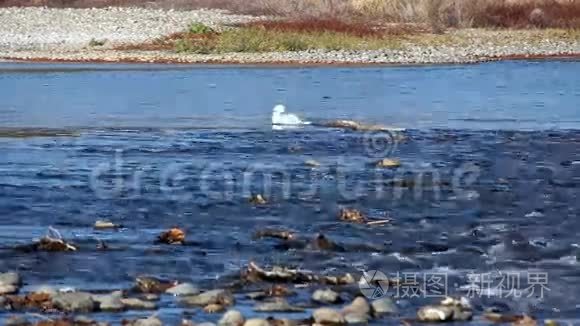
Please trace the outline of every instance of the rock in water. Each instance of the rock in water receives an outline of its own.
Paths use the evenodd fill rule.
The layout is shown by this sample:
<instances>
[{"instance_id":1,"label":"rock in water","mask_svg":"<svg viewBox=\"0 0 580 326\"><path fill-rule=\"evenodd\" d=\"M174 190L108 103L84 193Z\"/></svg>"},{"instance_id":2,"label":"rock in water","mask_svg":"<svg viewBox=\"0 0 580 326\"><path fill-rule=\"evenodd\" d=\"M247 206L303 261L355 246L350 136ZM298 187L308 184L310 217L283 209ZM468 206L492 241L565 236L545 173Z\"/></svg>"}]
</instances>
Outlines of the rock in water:
<instances>
[{"instance_id":1,"label":"rock in water","mask_svg":"<svg viewBox=\"0 0 580 326\"><path fill-rule=\"evenodd\" d=\"M219 326L240 326L244 325L245 321L244 317L243 316L239 311L235 310L228 310L223 316L218 323Z\"/></svg>"},{"instance_id":2,"label":"rock in water","mask_svg":"<svg viewBox=\"0 0 580 326\"><path fill-rule=\"evenodd\" d=\"M184 305L205 306L212 304L221 304L227 306L233 304L234 298L232 294L228 291L220 289L205 292L195 296L184 297L181 301Z\"/></svg>"},{"instance_id":3,"label":"rock in water","mask_svg":"<svg viewBox=\"0 0 580 326\"><path fill-rule=\"evenodd\" d=\"M394 301L390 298L382 298L380 299L374 300L371 304L373 311L373 312L375 316L379 316L391 314L396 314L398 313L398 309Z\"/></svg>"},{"instance_id":4,"label":"rock in water","mask_svg":"<svg viewBox=\"0 0 580 326\"><path fill-rule=\"evenodd\" d=\"M131 310L153 310L157 309L157 305L154 302L142 300L137 298L122 298L121 301L125 308Z\"/></svg>"},{"instance_id":5,"label":"rock in water","mask_svg":"<svg viewBox=\"0 0 580 326\"><path fill-rule=\"evenodd\" d=\"M17 293L21 285L21 280L19 274L18 274L14 272L6 272L8 273L4 273L0 274L0 295L9 294Z\"/></svg>"},{"instance_id":6,"label":"rock in water","mask_svg":"<svg viewBox=\"0 0 580 326\"><path fill-rule=\"evenodd\" d=\"M81 292L71 292L69 293L60 293L53 297L52 300L53 305L58 309L65 312L73 312L88 313L94 311L95 307L95 303L92 298L92 294Z\"/></svg>"},{"instance_id":7,"label":"rock in water","mask_svg":"<svg viewBox=\"0 0 580 326\"><path fill-rule=\"evenodd\" d=\"M333 309L327 308L321 308L313 311L313 318L317 324L330 324L332 325L335 324L341 325L346 323L346 321L342 314L338 311Z\"/></svg>"},{"instance_id":8,"label":"rock in water","mask_svg":"<svg viewBox=\"0 0 580 326\"><path fill-rule=\"evenodd\" d=\"M319 289L314 292L312 296L312 300L316 302L323 303L328 303L332 304L339 303L341 300L340 295L336 292L330 289L327 289L323 290Z\"/></svg>"},{"instance_id":9,"label":"rock in water","mask_svg":"<svg viewBox=\"0 0 580 326\"><path fill-rule=\"evenodd\" d=\"M200 293L200 290L194 285L190 283L182 283L177 285L166 290L166 293L171 294L177 296L190 296L195 295Z\"/></svg>"},{"instance_id":10,"label":"rock in water","mask_svg":"<svg viewBox=\"0 0 580 326\"><path fill-rule=\"evenodd\" d=\"M428 306L421 307L417 313L418 319L423 322L444 322L451 321L453 317L453 308L451 307L440 305L428 305Z\"/></svg>"},{"instance_id":11,"label":"rock in water","mask_svg":"<svg viewBox=\"0 0 580 326\"><path fill-rule=\"evenodd\" d=\"M94 295L93 300L98 303L100 311L120 311L124 309L124 305L122 301L121 302L122 296L122 291L118 291L112 293L108 295Z\"/></svg>"}]
</instances>

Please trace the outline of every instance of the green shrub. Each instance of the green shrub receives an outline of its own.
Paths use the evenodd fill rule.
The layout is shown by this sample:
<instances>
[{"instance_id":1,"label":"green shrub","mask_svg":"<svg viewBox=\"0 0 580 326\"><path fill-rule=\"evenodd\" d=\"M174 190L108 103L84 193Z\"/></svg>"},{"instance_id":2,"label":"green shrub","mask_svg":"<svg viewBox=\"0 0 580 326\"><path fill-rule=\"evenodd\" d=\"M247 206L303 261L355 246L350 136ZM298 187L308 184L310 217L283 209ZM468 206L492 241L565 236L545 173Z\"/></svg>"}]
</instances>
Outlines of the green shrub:
<instances>
[{"instance_id":1,"label":"green shrub","mask_svg":"<svg viewBox=\"0 0 580 326\"><path fill-rule=\"evenodd\" d=\"M92 38L89 42L89 46L92 47L97 47L105 45L107 41L105 40L99 40Z\"/></svg>"},{"instance_id":2,"label":"green shrub","mask_svg":"<svg viewBox=\"0 0 580 326\"><path fill-rule=\"evenodd\" d=\"M196 23L192 23L189 27L188 32L192 34L206 34L215 33L215 31L210 27L202 23L194 22Z\"/></svg>"}]
</instances>

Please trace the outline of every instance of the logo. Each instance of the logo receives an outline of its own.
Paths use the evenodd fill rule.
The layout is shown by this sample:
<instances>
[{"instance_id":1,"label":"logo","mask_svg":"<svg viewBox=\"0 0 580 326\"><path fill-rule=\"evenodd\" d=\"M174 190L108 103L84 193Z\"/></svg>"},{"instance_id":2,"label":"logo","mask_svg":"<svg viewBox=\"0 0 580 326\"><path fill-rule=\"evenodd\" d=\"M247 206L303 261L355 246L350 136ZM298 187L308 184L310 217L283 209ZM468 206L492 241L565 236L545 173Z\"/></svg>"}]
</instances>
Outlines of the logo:
<instances>
[{"instance_id":1,"label":"logo","mask_svg":"<svg viewBox=\"0 0 580 326\"><path fill-rule=\"evenodd\" d=\"M382 158L387 157L391 155L397 151L398 145L401 140L403 136L401 133L395 130L379 130L375 131L369 131L364 134L362 139L365 152L369 157L376 158Z\"/></svg>"},{"instance_id":2,"label":"logo","mask_svg":"<svg viewBox=\"0 0 580 326\"><path fill-rule=\"evenodd\" d=\"M377 299L382 297L386 295L389 286L389 282L387 277L383 272L372 270L364 273L358 283L360 291L364 295L369 299Z\"/></svg>"}]
</instances>

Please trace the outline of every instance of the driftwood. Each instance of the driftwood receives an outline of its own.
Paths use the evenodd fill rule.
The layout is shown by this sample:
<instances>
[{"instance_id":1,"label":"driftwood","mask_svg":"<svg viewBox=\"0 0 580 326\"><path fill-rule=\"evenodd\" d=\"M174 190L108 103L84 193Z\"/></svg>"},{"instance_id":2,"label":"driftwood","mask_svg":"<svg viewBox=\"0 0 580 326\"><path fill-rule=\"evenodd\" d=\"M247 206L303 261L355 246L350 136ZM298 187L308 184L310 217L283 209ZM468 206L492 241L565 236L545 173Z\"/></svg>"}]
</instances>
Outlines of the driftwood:
<instances>
[{"instance_id":1,"label":"driftwood","mask_svg":"<svg viewBox=\"0 0 580 326\"><path fill-rule=\"evenodd\" d=\"M316 283L332 285L346 285L355 283L355 279L351 274L347 274L340 276L333 276L317 275L307 271L303 271L285 268L277 266L273 267L272 270L266 270L262 268L254 262L250 262L247 268L243 272L243 278L250 282L260 282L258 281L277 283Z\"/></svg>"}]
</instances>

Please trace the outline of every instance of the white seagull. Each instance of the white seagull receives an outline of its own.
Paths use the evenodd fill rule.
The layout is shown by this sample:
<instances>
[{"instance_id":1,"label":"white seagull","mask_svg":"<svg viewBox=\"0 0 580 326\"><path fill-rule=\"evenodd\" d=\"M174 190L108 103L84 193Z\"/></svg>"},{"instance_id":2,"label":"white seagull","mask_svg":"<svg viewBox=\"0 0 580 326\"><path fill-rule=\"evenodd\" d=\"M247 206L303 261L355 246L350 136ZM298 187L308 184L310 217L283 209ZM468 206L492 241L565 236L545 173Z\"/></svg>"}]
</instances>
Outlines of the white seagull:
<instances>
[{"instance_id":1,"label":"white seagull","mask_svg":"<svg viewBox=\"0 0 580 326\"><path fill-rule=\"evenodd\" d=\"M283 125L287 126L306 125L310 124L310 122L301 120L298 116L290 113L285 113L285 109L286 109L284 105L279 104L273 108L272 119L272 125Z\"/></svg>"}]
</instances>

